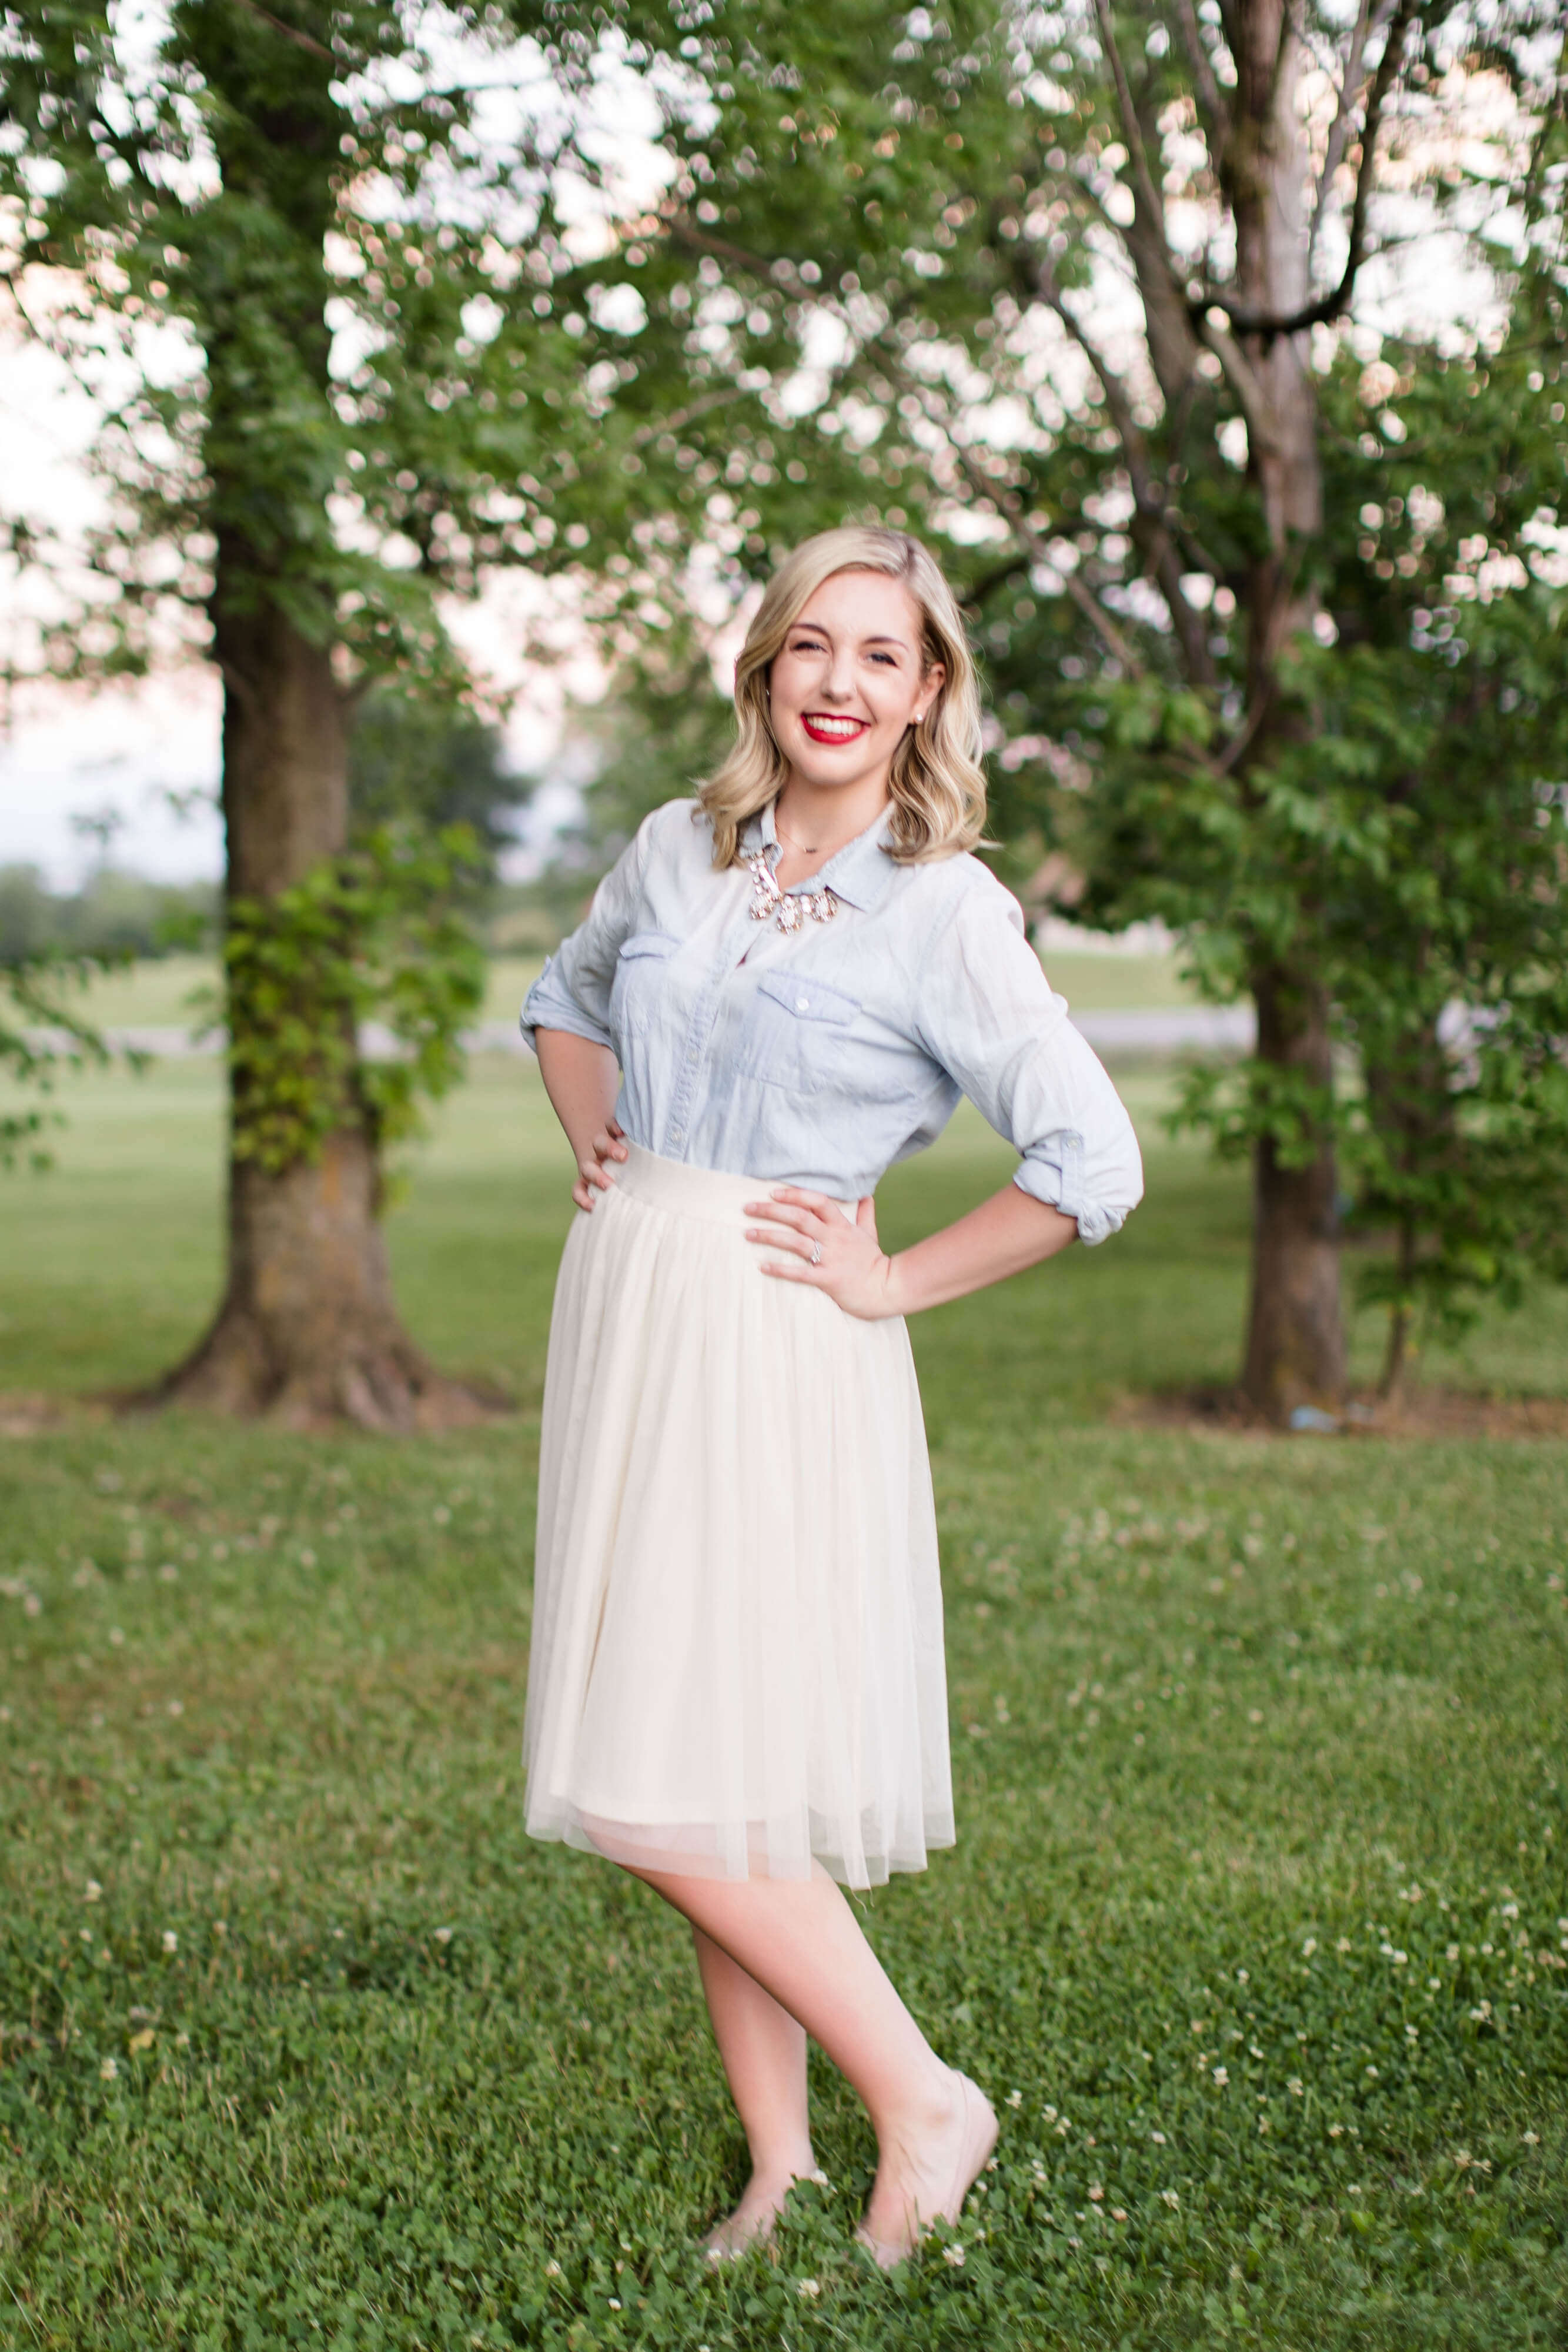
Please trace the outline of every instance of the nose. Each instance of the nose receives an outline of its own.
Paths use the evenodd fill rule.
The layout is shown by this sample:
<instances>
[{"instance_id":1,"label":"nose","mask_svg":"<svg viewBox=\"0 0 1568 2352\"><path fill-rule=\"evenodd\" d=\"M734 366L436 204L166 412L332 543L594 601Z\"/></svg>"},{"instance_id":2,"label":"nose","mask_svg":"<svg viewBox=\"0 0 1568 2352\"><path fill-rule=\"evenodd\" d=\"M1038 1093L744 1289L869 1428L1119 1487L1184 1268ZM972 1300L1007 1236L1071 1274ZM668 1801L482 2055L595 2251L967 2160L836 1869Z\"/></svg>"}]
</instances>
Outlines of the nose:
<instances>
[{"instance_id":1,"label":"nose","mask_svg":"<svg viewBox=\"0 0 1568 2352\"><path fill-rule=\"evenodd\" d=\"M852 699L856 690L852 650L845 646L838 646L832 649L822 689L826 699L834 703L843 703Z\"/></svg>"}]
</instances>

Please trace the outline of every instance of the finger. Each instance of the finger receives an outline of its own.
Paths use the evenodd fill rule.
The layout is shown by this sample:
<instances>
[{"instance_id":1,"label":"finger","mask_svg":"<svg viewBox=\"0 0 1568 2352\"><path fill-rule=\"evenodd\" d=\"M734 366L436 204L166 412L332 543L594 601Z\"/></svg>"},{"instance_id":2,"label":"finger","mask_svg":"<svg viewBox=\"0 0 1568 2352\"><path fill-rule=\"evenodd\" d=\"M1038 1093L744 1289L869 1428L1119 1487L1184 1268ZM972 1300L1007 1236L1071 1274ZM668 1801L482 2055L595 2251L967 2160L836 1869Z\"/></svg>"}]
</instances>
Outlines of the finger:
<instances>
[{"instance_id":1,"label":"finger","mask_svg":"<svg viewBox=\"0 0 1568 2352\"><path fill-rule=\"evenodd\" d=\"M595 1160L581 1164L580 1173L584 1181L601 1189L607 1189L613 1185L615 1180L612 1173Z\"/></svg>"},{"instance_id":2,"label":"finger","mask_svg":"<svg viewBox=\"0 0 1568 2352\"><path fill-rule=\"evenodd\" d=\"M771 1228L750 1228L747 1233L747 1239L766 1246L786 1250L809 1261L812 1258L813 1250L820 1251L820 1244L807 1237ZM821 1265L820 1254L815 1262Z\"/></svg>"},{"instance_id":3,"label":"finger","mask_svg":"<svg viewBox=\"0 0 1568 2352\"><path fill-rule=\"evenodd\" d=\"M795 1209L774 1201L748 1203L745 1213L790 1227L797 1231L810 1232L820 1238L821 1222L806 1210Z\"/></svg>"},{"instance_id":4,"label":"finger","mask_svg":"<svg viewBox=\"0 0 1568 2352\"><path fill-rule=\"evenodd\" d=\"M580 1180L573 1186L571 1197L578 1207L586 1212L591 1212L593 1204L593 1195L585 1183Z\"/></svg>"},{"instance_id":5,"label":"finger","mask_svg":"<svg viewBox=\"0 0 1568 2352\"><path fill-rule=\"evenodd\" d=\"M624 1160L628 1156L626 1146L619 1139L619 1130L607 1129L595 1137L593 1149L597 1157L601 1160L612 1157L619 1160Z\"/></svg>"},{"instance_id":6,"label":"finger","mask_svg":"<svg viewBox=\"0 0 1568 2352\"><path fill-rule=\"evenodd\" d=\"M857 1226L874 1234L875 1229L874 1200L872 1195L862 1197L856 1203L855 1223Z\"/></svg>"},{"instance_id":7,"label":"finger","mask_svg":"<svg viewBox=\"0 0 1568 2352\"><path fill-rule=\"evenodd\" d=\"M612 1117L607 1123L607 1129L610 1134L618 1139L623 1138L624 1131L620 1126L618 1121Z\"/></svg>"},{"instance_id":8,"label":"finger","mask_svg":"<svg viewBox=\"0 0 1568 2352\"><path fill-rule=\"evenodd\" d=\"M761 1269L763 1273L775 1277L815 1286L821 1271L799 1259L784 1262L765 1262Z\"/></svg>"},{"instance_id":9,"label":"finger","mask_svg":"<svg viewBox=\"0 0 1568 2352\"><path fill-rule=\"evenodd\" d=\"M823 1217L837 1213L837 1203L824 1193L798 1187L779 1187L772 1192L771 1200L775 1202L783 1202L806 1208Z\"/></svg>"}]
</instances>

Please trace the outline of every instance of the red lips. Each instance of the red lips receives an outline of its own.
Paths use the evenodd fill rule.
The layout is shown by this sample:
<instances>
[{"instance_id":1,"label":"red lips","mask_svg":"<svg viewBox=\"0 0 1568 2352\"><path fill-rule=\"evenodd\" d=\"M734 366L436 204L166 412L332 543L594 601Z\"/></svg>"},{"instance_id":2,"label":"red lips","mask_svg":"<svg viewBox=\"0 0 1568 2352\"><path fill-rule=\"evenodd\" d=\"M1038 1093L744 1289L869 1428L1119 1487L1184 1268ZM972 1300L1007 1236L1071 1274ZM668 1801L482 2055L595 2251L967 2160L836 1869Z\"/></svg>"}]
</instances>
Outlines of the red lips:
<instances>
[{"instance_id":1,"label":"red lips","mask_svg":"<svg viewBox=\"0 0 1568 2352\"><path fill-rule=\"evenodd\" d=\"M803 730L812 741L827 746L852 743L868 730L868 722L836 720L824 721L816 714L802 715L801 723ZM847 727L852 727L852 731L846 731Z\"/></svg>"}]
</instances>

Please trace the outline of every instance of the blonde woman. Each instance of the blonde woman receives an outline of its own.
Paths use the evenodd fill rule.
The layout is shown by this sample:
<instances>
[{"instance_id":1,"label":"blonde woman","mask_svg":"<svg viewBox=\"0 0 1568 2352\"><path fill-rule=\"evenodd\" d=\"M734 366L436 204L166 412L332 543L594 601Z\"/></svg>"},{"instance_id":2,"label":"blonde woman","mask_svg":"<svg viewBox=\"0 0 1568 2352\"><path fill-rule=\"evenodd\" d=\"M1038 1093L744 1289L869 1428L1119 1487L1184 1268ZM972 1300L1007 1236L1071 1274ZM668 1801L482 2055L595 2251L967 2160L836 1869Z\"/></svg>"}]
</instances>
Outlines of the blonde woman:
<instances>
[{"instance_id":1,"label":"blonde woman","mask_svg":"<svg viewBox=\"0 0 1568 2352\"><path fill-rule=\"evenodd\" d=\"M737 667L737 746L698 796L653 812L528 996L522 1021L579 1169L552 1320L542 1433L535 1609L526 1736L528 1831L606 1856L643 1878L689 1920L716 2038L751 2153L750 2183L707 2243L720 2256L768 2236L794 2179L815 2171L807 2105L807 2036L843 2071L871 2113L880 2165L859 2235L883 2265L901 2259L936 2218L954 2221L997 2138L997 2119L978 2087L938 2058L875 1958L842 1891L873 1887L953 1841L937 1542L921 1412L904 1318L1116 1230L1142 1194L1140 1156L1125 1110L1040 970L1016 903L972 855L985 815L977 686L956 601L929 551L900 533L851 527L808 541L780 568L763 597ZM937 1137L964 1092L1022 1155L1015 1180L959 1222L893 1256L879 1243L873 1194L884 1169Z\"/></svg>"}]
</instances>

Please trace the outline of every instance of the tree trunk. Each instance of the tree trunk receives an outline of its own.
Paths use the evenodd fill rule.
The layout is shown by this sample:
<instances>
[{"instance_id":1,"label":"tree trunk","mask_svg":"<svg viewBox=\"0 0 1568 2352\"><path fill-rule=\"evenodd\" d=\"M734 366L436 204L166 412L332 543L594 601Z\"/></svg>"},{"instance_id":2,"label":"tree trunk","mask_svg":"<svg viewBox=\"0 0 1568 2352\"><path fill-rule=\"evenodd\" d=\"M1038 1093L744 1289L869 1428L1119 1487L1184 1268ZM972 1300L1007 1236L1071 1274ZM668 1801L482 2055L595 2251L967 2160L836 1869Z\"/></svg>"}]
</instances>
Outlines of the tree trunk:
<instances>
[{"instance_id":1,"label":"tree trunk","mask_svg":"<svg viewBox=\"0 0 1568 2352\"><path fill-rule=\"evenodd\" d=\"M1283 1165L1274 1140L1264 1137L1256 1147L1252 1287L1243 1384L1246 1397L1272 1421L1284 1426L1301 1406L1335 1412L1343 1401L1345 1353L1340 1296L1340 1255L1334 1153L1325 1139L1304 1167ZM1260 1060L1324 1089L1333 1082L1327 1003L1320 988L1274 969L1254 976Z\"/></svg>"},{"instance_id":2,"label":"tree trunk","mask_svg":"<svg viewBox=\"0 0 1568 2352\"><path fill-rule=\"evenodd\" d=\"M274 1173L233 1150L243 1108L232 1083L227 1284L214 1323L195 1351L141 1402L196 1404L235 1415L267 1415L293 1426L312 1427L345 1421L372 1429L402 1430L474 1420L503 1402L439 1376L402 1328L393 1300L381 1210L382 1190L374 1139L362 1118L350 1118L328 1137L319 1155ZM225 600L221 551L215 648L225 679L223 801L227 841L227 897L270 900L345 848L349 828L346 714L327 647L312 645L277 607L250 595ZM231 1025L248 1015L230 995Z\"/></svg>"},{"instance_id":3,"label":"tree trunk","mask_svg":"<svg viewBox=\"0 0 1568 2352\"><path fill-rule=\"evenodd\" d=\"M1326 1132L1305 1168L1286 1168L1270 1139L1260 1140L1255 1156L1256 1213L1251 1302L1243 1378L1245 1394L1275 1422L1286 1423L1300 1405L1334 1412L1343 1404L1345 1376L1334 1156ZM1305 728L1304 716L1278 708L1277 665L1292 636L1312 624L1312 598L1301 586L1303 553L1322 525L1318 414L1307 337L1254 334L1242 342L1255 395L1249 436L1249 467L1260 497L1267 533L1248 577L1248 709L1257 719L1246 765L1266 763L1270 746ZM1237 224L1238 293L1252 315L1288 316L1303 305L1307 291L1306 202L1310 165L1297 100L1302 50L1287 18L1284 0L1244 0L1235 12L1239 80L1226 171ZM1327 1003L1315 982L1267 965L1255 977L1259 1059L1281 1075L1303 1076L1327 1097L1333 1085Z\"/></svg>"}]
</instances>

